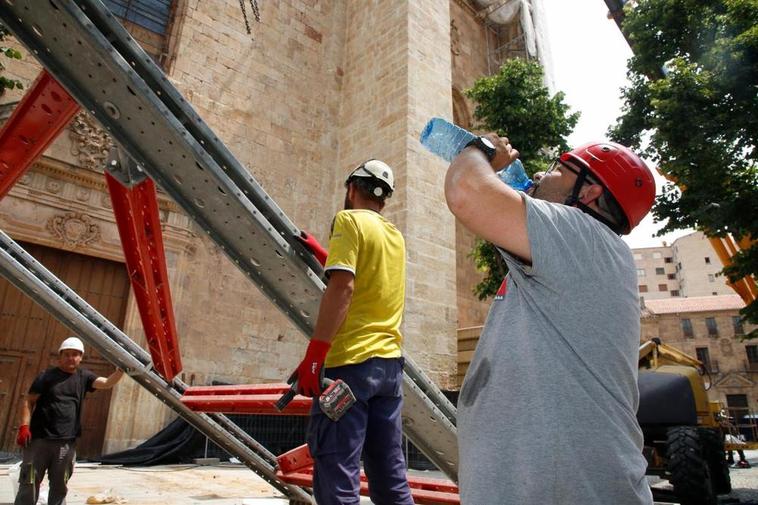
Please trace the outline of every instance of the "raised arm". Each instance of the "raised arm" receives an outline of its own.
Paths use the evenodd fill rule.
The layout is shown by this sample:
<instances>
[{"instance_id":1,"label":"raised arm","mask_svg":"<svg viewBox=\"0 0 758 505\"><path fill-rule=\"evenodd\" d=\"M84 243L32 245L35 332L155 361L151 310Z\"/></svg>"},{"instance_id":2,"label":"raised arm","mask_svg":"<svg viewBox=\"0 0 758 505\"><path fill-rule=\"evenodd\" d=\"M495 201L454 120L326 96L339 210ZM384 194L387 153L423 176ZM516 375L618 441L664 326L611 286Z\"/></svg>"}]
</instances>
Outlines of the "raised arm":
<instances>
[{"instance_id":1,"label":"raised arm","mask_svg":"<svg viewBox=\"0 0 758 505\"><path fill-rule=\"evenodd\" d=\"M111 375L107 377L98 377L93 383L93 388L99 390L104 390L113 388L121 379L124 373L121 369L116 369Z\"/></svg>"},{"instance_id":2,"label":"raised arm","mask_svg":"<svg viewBox=\"0 0 758 505\"><path fill-rule=\"evenodd\" d=\"M505 167L518 157L518 152L511 148L507 138L501 138L494 134L485 135L497 147L497 153L490 164L484 153L474 147L465 148L453 161L448 169L445 181L445 193L447 204L450 210L463 225L479 237L492 243L527 262L531 262L531 253L527 234L526 211L524 200L520 194L499 180L493 167Z\"/></svg>"}]
</instances>

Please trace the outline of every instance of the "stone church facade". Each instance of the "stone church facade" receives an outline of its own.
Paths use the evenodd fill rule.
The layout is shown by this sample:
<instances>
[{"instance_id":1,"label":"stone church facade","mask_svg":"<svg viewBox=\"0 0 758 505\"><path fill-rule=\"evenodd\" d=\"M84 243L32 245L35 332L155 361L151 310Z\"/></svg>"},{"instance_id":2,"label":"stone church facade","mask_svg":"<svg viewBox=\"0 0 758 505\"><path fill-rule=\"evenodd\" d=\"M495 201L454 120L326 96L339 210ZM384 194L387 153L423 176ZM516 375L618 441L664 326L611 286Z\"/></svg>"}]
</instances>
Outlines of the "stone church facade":
<instances>
[{"instance_id":1,"label":"stone church facade","mask_svg":"<svg viewBox=\"0 0 758 505\"><path fill-rule=\"evenodd\" d=\"M226 0L165 0L170 15L159 34L126 16L125 25L162 66L173 83L292 220L326 245L331 219L342 203L344 178L351 168L369 158L380 158L395 168L397 189L384 213L404 232L408 253L407 303L403 328L406 350L442 389L456 389L456 328L483 322L487 307L470 293L478 278L467 256L474 240L447 211L443 196L444 163L426 152L416 139L428 118L445 116L465 127L474 127L473 108L462 93L479 77L496 72L500 62L515 55L541 58L542 47L525 37L524 22L542 26L537 10L496 23L486 2L459 0L381 0L366 2L304 0L260 1L261 23L251 22L252 36L246 33L239 4ZM0 228L54 266L48 266L138 342L144 343L139 314L123 268L123 255L101 167L112 140L82 111L0 204ZM296 365L306 345L303 336L257 291L171 199L159 193L159 204L185 381L192 384L272 382L284 379ZM54 360L56 345L68 332L17 296L0 278L0 359L7 360L14 375L0 419L0 442L10 451L17 421L16 405L35 374ZM108 452L132 446L165 426L173 413L130 380L124 380L103 403L90 422L103 427L91 452ZM6 72L29 87L41 68L24 48L22 61L8 63ZM2 96L2 113L6 117L23 94L15 91ZM107 371L109 364L88 353L92 369Z\"/></svg>"}]
</instances>

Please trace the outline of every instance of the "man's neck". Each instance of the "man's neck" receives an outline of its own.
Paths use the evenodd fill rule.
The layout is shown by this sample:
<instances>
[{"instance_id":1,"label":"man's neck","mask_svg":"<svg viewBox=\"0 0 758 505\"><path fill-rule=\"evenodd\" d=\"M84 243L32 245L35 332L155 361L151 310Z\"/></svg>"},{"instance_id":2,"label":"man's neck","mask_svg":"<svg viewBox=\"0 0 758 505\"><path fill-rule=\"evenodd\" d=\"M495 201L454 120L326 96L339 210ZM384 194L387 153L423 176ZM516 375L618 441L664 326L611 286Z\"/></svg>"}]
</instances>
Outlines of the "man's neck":
<instances>
[{"instance_id":1,"label":"man's neck","mask_svg":"<svg viewBox=\"0 0 758 505\"><path fill-rule=\"evenodd\" d=\"M379 205L374 202L369 200L370 201L360 201L355 203L353 210L369 210L381 214L382 208L383 206Z\"/></svg>"}]
</instances>

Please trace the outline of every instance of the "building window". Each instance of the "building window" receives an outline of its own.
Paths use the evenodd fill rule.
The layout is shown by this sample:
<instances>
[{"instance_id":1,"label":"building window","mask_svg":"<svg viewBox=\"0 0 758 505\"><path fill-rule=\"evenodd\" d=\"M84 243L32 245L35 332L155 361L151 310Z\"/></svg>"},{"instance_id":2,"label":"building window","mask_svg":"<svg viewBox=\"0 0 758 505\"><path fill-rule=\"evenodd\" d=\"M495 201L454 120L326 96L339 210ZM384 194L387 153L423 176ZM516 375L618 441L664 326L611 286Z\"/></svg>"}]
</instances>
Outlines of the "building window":
<instances>
[{"instance_id":1,"label":"building window","mask_svg":"<svg viewBox=\"0 0 758 505\"><path fill-rule=\"evenodd\" d=\"M104 0L105 4L112 13L120 19L126 28L143 48L156 62L163 63L168 51L168 39L175 0Z\"/></svg>"},{"instance_id":2,"label":"building window","mask_svg":"<svg viewBox=\"0 0 758 505\"><path fill-rule=\"evenodd\" d=\"M680 294L679 290L671 290L670 293L671 296L674 297L679 297L680 295Z\"/></svg>"},{"instance_id":3,"label":"building window","mask_svg":"<svg viewBox=\"0 0 758 505\"><path fill-rule=\"evenodd\" d=\"M648 292L648 286L646 285L639 285L639 292L644 293L644 292Z\"/></svg>"},{"instance_id":4,"label":"building window","mask_svg":"<svg viewBox=\"0 0 758 505\"><path fill-rule=\"evenodd\" d=\"M641 260L643 259L643 255L640 253L635 253L633 254L634 260Z\"/></svg>"},{"instance_id":5,"label":"building window","mask_svg":"<svg viewBox=\"0 0 758 505\"><path fill-rule=\"evenodd\" d=\"M690 338L694 337L693 329L692 325L691 320L687 318L682 318L681 321L682 332L684 337L690 337Z\"/></svg>"},{"instance_id":6,"label":"building window","mask_svg":"<svg viewBox=\"0 0 758 505\"><path fill-rule=\"evenodd\" d=\"M664 268L660 267L658 267L655 269L656 275L664 275L665 273Z\"/></svg>"},{"instance_id":7,"label":"building window","mask_svg":"<svg viewBox=\"0 0 758 505\"><path fill-rule=\"evenodd\" d=\"M660 292L664 292L668 291L668 287L667 284L659 284L658 287L658 291Z\"/></svg>"},{"instance_id":8,"label":"building window","mask_svg":"<svg viewBox=\"0 0 758 505\"><path fill-rule=\"evenodd\" d=\"M664 259L664 263L673 263L673 258L671 257L665 257Z\"/></svg>"},{"instance_id":9,"label":"building window","mask_svg":"<svg viewBox=\"0 0 758 505\"><path fill-rule=\"evenodd\" d=\"M660 252L653 252L652 256L654 260L655 259L659 259L663 256L662 255Z\"/></svg>"},{"instance_id":10,"label":"building window","mask_svg":"<svg viewBox=\"0 0 758 505\"><path fill-rule=\"evenodd\" d=\"M711 261L709 257L705 257L704 260L705 260L705 264L711 264Z\"/></svg>"},{"instance_id":11,"label":"building window","mask_svg":"<svg viewBox=\"0 0 758 505\"><path fill-rule=\"evenodd\" d=\"M750 424L750 420L747 416L749 411L747 395L741 394L737 394L731 395L727 394L726 396L729 415L738 427L745 424Z\"/></svg>"},{"instance_id":12,"label":"building window","mask_svg":"<svg viewBox=\"0 0 758 505\"><path fill-rule=\"evenodd\" d=\"M709 283L711 283L715 282L715 278L714 274L708 274L708 279Z\"/></svg>"},{"instance_id":13,"label":"building window","mask_svg":"<svg viewBox=\"0 0 758 505\"><path fill-rule=\"evenodd\" d=\"M717 324L715 318L711 317L707 317L706 319L705 317L706 326L708 331L708 335L712 337L718 336L718 329Z\"/></svg>"},{"instance_id":14,"label":"building window","mask_svg":"<svg viewBox=\"0 0 758 505\"><path fill-rule=\"evenodd\" d=\"M114 15L131 22L150 31L161 34L165 34L169 23L171 4L171 0L104 0L104 2Z\"/></svg>"},{"instance_id":15,"label":"building window","mask_svg":"<svg viewBox=\"0 0 758 505\"><path fill-rule=\"evenodd\" d=\"M745 347L748 363L750 366L751 364L750 370L758 370L758 345L748 345Z\"/></svg>"},{"instance_id":16,"label":"building window","mask_svg":"<svg viewBox=\"0 0 758 505\"><path fill-rule=\"evenodd\" d=\"M697 359L703 364L707 371L714 373L718 372L714 362L712 364L709 353L709 349L706 347L696 347L696 353Z\"/></svg>"},{"instance_id":17,"label":"building window","mask_svg":"<svg viewBox=\"0 0 758 505\"><path fill-rule=\"evenodd\" d=\"M738 316L732 316L732 320L734 332L735 335L744 335L744 329L743 325L742 318Z\"/></svg>"},{"instance_id":18,"label":"building window","mask_svg":"<svg viewBox=\"0 0 758 505\"><path fill-rule=\"evenodd\" d=\"M637 276L640 277L645 277L645 270L643 269L637 269Z\"/></svg>"},{"instance_id":19,"label":"building window","mask_svg":"<svg viewBox=\"0 0 758 505\"><path fill-rule=\"evenodd\" d=\"M682 267L681 262L678 262L676 266L676 271L681 271L682 269Z\"/></svg>"},{"instance_id":20,"label":"building window","mask_svg":"<svg viewBox=\"0 0 758 505\"><path fill-rule=\"evenodd\" d=\"M670 280L675 280L676 277L675 274L667 274L667 279Z\"/></svg>"}]
</instances>

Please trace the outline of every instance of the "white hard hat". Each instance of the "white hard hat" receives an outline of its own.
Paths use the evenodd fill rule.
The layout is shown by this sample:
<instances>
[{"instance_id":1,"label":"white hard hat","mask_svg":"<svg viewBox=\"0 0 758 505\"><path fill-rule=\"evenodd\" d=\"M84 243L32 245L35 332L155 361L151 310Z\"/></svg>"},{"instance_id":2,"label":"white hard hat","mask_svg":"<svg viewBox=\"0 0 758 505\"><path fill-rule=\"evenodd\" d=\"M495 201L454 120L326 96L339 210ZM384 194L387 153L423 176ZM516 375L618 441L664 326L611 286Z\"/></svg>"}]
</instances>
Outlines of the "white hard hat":
<instances>
[{"instance_id":1,"label":"white hard hat","mask_svg":"<svg viewBox=\"0 0 758 505\"><path fill-rule=\"evenodd\" d=\"M385 163L379 160L372 159L363 163L354 169L347 178L346 183L347 183L354 177L360 177L378 180L389 188L390 194L394 191L394 175L392 169ZM375 196L384 196L380 193Z\"/></svg>"},{"instance_id":2,"label":"white hard hat","mask_svg":"<svg viewBox=\"0 0 758 505\"><path fill-rule=\"evenodd\" d=\"M58 351L59 353L65 350L69 349L76 350L84 354L84 344L79 338L72 336L73 337L66 338L61 344Z\"/></svg>"}]
</instances>

